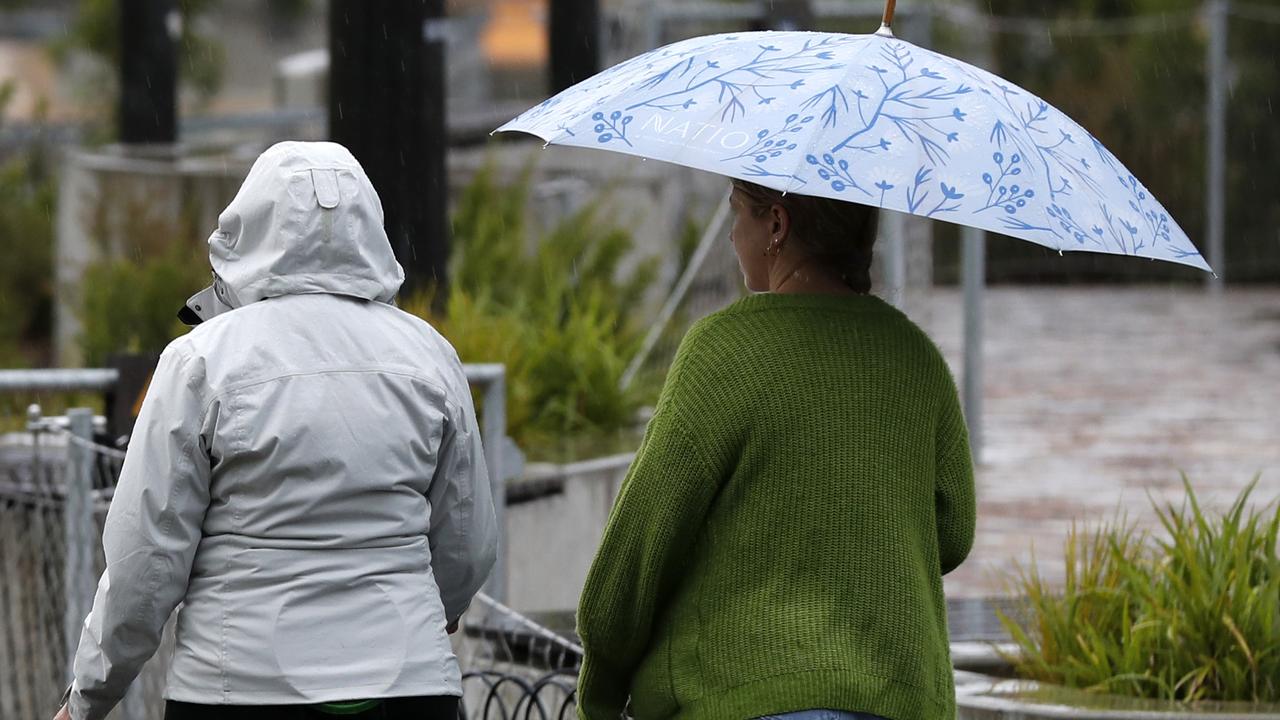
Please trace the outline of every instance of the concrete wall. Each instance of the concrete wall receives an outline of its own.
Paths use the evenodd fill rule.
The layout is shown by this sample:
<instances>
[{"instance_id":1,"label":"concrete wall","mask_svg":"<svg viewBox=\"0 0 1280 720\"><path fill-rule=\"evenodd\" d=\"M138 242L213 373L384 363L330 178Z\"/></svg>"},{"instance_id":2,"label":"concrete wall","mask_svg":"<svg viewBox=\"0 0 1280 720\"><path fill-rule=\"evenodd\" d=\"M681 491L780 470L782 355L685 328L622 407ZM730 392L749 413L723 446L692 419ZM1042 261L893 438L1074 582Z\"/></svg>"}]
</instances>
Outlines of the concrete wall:
<instances>
[{"instance_id":1,"label":"concrete wall","mask_svg":"<svg viewBox=\"0 0 1280 720\"><path fill-rule=\"evenodd\" d=\"M580 592L601 538L605 524L633 456L626 454L566 465L531 464L515 487L526 490L541 488L540 497L524 502L508 502L506 525L508 544L508 605L525 613L571 612L576 609Z\"/></svg>"}]
</instances>

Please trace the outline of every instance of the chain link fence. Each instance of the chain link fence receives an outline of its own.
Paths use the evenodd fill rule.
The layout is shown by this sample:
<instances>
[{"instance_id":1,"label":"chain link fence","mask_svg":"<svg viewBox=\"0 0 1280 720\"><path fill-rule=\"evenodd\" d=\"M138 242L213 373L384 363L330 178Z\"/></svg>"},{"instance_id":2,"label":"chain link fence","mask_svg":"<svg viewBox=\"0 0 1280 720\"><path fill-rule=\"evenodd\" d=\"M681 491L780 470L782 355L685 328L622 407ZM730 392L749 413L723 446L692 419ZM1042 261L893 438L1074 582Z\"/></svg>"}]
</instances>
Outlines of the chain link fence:
<instances>
[{"instance_id":1,"label":"chain link fence","mask_svg":"<svg viewBox=\"0 0 1280 720\"><path fill-rule=\"evenodd\" d=\"M33 421L30 433L9 435L0 447L0 607L5 615L0 620L0 717L50 717L70 677L69 663L98 578L105 565L100 539L107 508L121 468L123 452L93 442L94 418L88 410L79 410L66 417ZM141 677L136 696L157 685L154 671Z\"/></svg>"},{"instance_id":2,"label":"chain link fence","mask_svg":"<svg viewBox=\"0 0 1280 720\"><path fill-rule=\"evenodd\" d=\"M60 479L61 468L39 460L39 445L0 447L0 462L4 462L0 480L0 604L0 717L40 717L48 712L66 684L64 620L65 608L64 578L63 501ZM46 448L45 453L65 454L65 448ZM28 456L14 463L13 456Z\"/></svg>"}]
</instances>

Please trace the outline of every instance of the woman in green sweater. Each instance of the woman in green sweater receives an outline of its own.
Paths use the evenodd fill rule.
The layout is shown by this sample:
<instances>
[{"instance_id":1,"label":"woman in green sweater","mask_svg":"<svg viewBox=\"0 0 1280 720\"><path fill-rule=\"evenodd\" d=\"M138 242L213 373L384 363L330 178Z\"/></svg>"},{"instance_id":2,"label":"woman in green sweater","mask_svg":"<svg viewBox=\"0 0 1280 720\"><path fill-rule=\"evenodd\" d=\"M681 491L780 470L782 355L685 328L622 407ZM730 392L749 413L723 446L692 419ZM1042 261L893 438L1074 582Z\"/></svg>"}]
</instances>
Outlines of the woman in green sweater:
<instances>
[{"instance_id":1,"label":"woman in green sweater","mask_svg":"<svg viewBox=\"0 0 1280 720\"><path fill-rule=\"evenodd\" d=\"M586 652L578 685L581 718L616 720L626 707L635 718L743 719L769 716L936 720L956 714L941 576L961 564L972 545L975 517L973 475L965 426L948 366L926 334L898 311L869 293L869 271L877 211L864 206L790 194L734 180L732 240L751 296L698 322L683 340L638 454L619 494L583 592L576 623Z\"/></svg>"}]
</instances>

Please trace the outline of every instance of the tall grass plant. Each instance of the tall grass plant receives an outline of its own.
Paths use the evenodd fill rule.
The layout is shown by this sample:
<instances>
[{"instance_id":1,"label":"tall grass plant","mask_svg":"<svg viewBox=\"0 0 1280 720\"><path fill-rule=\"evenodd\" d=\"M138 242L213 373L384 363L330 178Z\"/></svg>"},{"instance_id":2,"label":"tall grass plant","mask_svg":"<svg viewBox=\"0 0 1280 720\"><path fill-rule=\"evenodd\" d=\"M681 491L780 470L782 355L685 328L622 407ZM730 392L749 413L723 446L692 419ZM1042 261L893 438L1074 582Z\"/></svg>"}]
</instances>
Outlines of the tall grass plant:
<instances>
[{"instance_id":1,"label":"tall grass plant","mask_svg":"<svg viewBox=\"0 0 1280 720\"><path fill-rule=\"evenodd\" d=\"M1144 532L1124 520L1089 531L1073 528L1064 544L1066 575L1061 587L1044 580L1034 562L1017 572L1010 585L1024 600L1021 612L999 616L1021 652L1011 658L1019 674L1026 678L1102 693L1157 699L1192 705L1208 701L1280 703L1280 560L1277 556L1277 539L1280 532L1280 502L1261 506L1249 502L1259 480L1249 483L1224 514L1206 513L1189 481L1183 477L1186 499L1181 505L1152 501L1162 532Z\"/></svg>"},{"instance_id":2,"label":"tall grass plant","mask_svg":"<svg viewBox=\"0 0 1280 720\"><path fill-rule=\"evenodd\" d=\"M582 446L612 449L614 436L633 427L637 410L650 393L646 386L622 388L621 378L642 337L642 307L645 293L655 279L657 267L653 260L631 262L632 236L624 229L605 220L602 202L592 202L543 233L535 233L527 221L530 174L527 170L513 184L498 183L492 167L484 168L461 196L453 216L453 252L450 261L452 283L442 304L433 290L410 299L403 307L431 321L454 345L464 362L497 362L506 365L508 381L508 431L522 447L539 459L559 459L582 452Z\"/></svg>"}]
</instances>

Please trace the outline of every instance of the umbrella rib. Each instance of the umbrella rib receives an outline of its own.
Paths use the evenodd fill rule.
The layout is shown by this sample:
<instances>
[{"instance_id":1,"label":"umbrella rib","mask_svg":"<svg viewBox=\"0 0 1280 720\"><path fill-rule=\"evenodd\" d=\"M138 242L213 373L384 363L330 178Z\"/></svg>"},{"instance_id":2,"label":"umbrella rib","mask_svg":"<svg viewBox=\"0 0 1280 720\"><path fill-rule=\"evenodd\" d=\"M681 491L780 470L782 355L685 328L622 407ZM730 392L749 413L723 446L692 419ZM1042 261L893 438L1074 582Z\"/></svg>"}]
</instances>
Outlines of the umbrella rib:
<instances>
[{"instance_id":1,"label":"umbrella rib","mask_svg":"<svg viewBox=\"0 0 1280 720\"><path fill-rule=\"evenodd\" d=\"M753 67L761 63L775 63L795 58L815 48L807 40L803 47L789 55L780 56L775 58L763 59L768 50L763 50L752 60L730 69L708 79L680 90L670 92L630 105L625 109L630 110L646 106L657 107L654 102L694 91L715 82L728 82L723 79L736 72L753 69ZM777 71L785 71L784 68ZM765 68L771 70L775 68Z\"/></svg>"},{"instance_id":2,"label":"umbrella rib","mask_svg":"<svg viewBox=\"0 0 1280 720\"><path fill-rule=\"evenodd\" d=\"M800 179L796 171L803 167L802 163L808 163L814 149L822 133L814 133L811 136L810 140L795 167L792 171L787 185L783 190L784 193L789 192L795 187L795 181ZM866 45L864 45L859 52L855 52L846 66L845 72L846 76L839 80L843 82L847 80L847 75L866 51ZM869 197L873 196L869 191L862 187L848 174L847 179L851 186L859 190ZM876 116L872 116L874 121L857 134L862 134L871 128L878 119L879 109ZM844 141L837 148L830 151L827 155L831 155L854 138L852 136ZM841 83L836 83L832 87L839 90ZM817 96L818 97L825 95L825 92ZM861 115L861 106L859 105L860 117ZM883 106L883 100L880 105Z\"/></svg>"}]
</instances>

